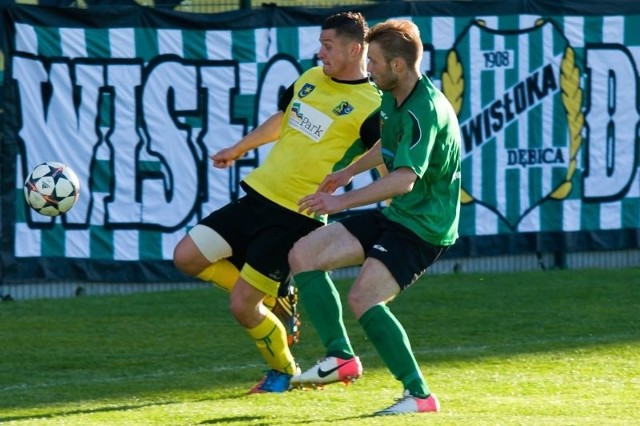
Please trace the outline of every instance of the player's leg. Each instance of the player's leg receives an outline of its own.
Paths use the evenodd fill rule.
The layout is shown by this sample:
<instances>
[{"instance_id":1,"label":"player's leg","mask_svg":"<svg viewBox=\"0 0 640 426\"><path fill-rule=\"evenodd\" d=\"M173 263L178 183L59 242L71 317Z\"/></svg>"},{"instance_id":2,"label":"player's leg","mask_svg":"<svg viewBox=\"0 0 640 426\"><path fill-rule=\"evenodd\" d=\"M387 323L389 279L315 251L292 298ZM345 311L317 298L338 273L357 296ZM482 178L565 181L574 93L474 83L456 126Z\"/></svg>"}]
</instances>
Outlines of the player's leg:
<instances>
[{"instance_id":1,"label":"player's leg","mask_svg":"<svg viewBox=\"0 0 640 426\"><path fill-rule=\"evenodd\" d=\"M402 382L405 390L410 391L416 397L426 398L430 393L412 351L409 339L404 328L389 309L386 304L400 292L400 288L395 279L384 264L375 258L367 258L354 284L350 290L348 298L349 305L368 337L395 378Z\"/></svg>"},{"instance_id":2,"label":"player's leg","mask_svg":"<svg viewBox=\"0 0 640 426\"><path fill-rule=\"evenodd\" d=\"M360 274L349 296L349 303L354 313L364 311L363 315L356 315L368 339L374 346L385 364L395 378L402 382L404 390L403 397L393 405L377 413L378 415L395 414L415 412L435 412L439 410L439 404L436 397L432 395L422 374L411 348L409 339L404 328L387 306L386 302L392 299L400 290L398 284L385 266L378 259L369 258L364 264ZM371 290L371 294L366 293Z\"/></svg>"},{"instance_id":3,"label":"player's leg","mask_svg":"<svg viewBox=\"0 0 640 426\"><path fill-rule=\"evenodd\" d=\"M228 204L210 214L193 227L186 236L182 238L175 248L173 258L175 266L183 273L212 283L229 292L239 276L239 269L235 266L244 263L244 258L248 242L256 231L255 223L251 214L253 201L248 197L243 197L235 203Z\"/></svg>"},{"instance_id":4,"label":"player's leg","mask_svg":"<svg viewBox=\"0 0 640 426\"><path fill-rule=\"evenodd\" d=\"M402 400L377 414L393 414L409 412L432 412L440 410L436 397L432 395L422 374L411 348L409 339L403 326L387 307L387 303L393 299L395 295L409 286L444 252L445 248L430 245L405 228L381 218L381 222L386 231L372 249L367 252L367 257L355 282L350 291L348 299L350 307L363 328L365 333L380 355L390 372L403 384L404 392Z\"/></svg>"},{"instance_id":5,"label":"player's leg","mask_svg":"<svg viewBox=\"0 0 640 426\"><path fill-rule=\"evenodd\" d=\"M224 227L227 231L228 238L233 241L237 252L243 255L246 249L245 237L240 237L232 233L233 227L227 226L230 215L216 212L201 223L192 228L186 236L179 242L174 250L174 263L178 269L187 275L209 282L230 293L240 275L238 268L229 260L234 252L231 246L213 227ZM298 294L288 290L286 293L275 296L267 295L263 303L276 314L286 328L288 345L299 342L300 328L300 321L296 306ZM286 281L279 285L282 291L294 288ZM237 225L243 216L236 208L234 221ZM229 206L222 209L233 209Z\"/></svg>"},{"instance_id":6,"label":"player's leg","mask_svg":"<svg viewBox=\"0 0 640 426\"><path fill-rule=\"evenodd\" d=\"M218 233L213 229L202 224L198 224L190 230L188 234L175 246L173 259L176 267L185 274L212 283L229 292L239 277L239 270L227 258L232 255L232 249L228 242Z\"/></svg>"},{"instance_id":7,"label":"player's leg","mask_svg":"<svg viewBox=\"0 0 640 426\"><path fill-rule=\"evenodd\" d=\"M294 274L294 280L300 292L300 300L310 320L315 327L326 350L326 357L319 361L318 364L292 379L292 385L299 387L313 386L343 381L347 383L356 379L362 374L362 367L352 348L342 317L342 306L339 294L327 271L340 267L360 264L364 258L364 252L360 243L341 223L333 223L311 233L297 242L289 254L289 262Z\"/></svg>"},{"instance_id":8,"label":"player's leg","mask_svg":"<svg viewBox=\"0 0 640 426\"><path fill-rule=\"evenodd\" d=\"M231 293L231 309L234 316L254 340L259 351L271 369L263 383L259 383L252 391L263 392L281 392L289 389L289 380L296 371L297 366L289 348L286 331L282 323L274 313L264 307L263 299L267 296L276 297L281 283L289 276L288 253L294 242L314 229L321 226L320 222L292 212L285 211L268 203L256 206L254 214L260 230L251 241L246 252L246 262L242 268L239 279Z\"/></svg>"},{"instance_id":9,"label":"player's leg","mask_svg":"<svg viewBox=\"0 0 640 426\"><path fill-rule=\"evenodd\" d=\"M276 294L279 283L261 274L246 264L240 277L231 293L231 311L238 322L244 328L254 341L257 348L270 369L266 376L255 386L251 389L250 393L268 392L283 392L289 389L289 381L292 376L297 373L297 367L288 346L286 330L279 319L262 303L265 294Z\"/></svg>"}]
</instances>

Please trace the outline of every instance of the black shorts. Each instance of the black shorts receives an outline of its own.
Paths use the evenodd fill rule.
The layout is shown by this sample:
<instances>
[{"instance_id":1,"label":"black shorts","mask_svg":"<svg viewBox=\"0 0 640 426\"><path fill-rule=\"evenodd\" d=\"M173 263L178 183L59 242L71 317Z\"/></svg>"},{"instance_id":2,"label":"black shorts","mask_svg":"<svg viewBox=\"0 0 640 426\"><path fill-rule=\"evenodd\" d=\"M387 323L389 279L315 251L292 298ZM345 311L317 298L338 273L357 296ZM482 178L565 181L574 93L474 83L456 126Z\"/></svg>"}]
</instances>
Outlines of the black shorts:
<instances>
[{"instance_id":1,"label":"black shorts","mask_svg":"<svg viewBox=\"0 0 640 426\"><path fill-rule=\"evenodd\" d=\"M212 228L224 238L232 248L232 255L229 259L239 270L246 263L263 275L279 282L285 281L289 275L288 254L294 243L299 239L315 229L323 225L323 223L284 208L276 204L253 191L249 190L244 197L215 211L201 221L200 224Z\"/></svg>"},{"instance_id":2,"label":"black shorts","mask_svg":"<svg viewBox=\"0 0 640 426\"><path fill-rule=\"evenodd\" d=\"M390 220L379 211L372 211L349 216L339 221L359 241L363 248L365 256L380 260L387 268L393 276L402 290L414 283L449 247L433 245L423 240L411 230L400 224Z\"/></svg>"}]
</instances>

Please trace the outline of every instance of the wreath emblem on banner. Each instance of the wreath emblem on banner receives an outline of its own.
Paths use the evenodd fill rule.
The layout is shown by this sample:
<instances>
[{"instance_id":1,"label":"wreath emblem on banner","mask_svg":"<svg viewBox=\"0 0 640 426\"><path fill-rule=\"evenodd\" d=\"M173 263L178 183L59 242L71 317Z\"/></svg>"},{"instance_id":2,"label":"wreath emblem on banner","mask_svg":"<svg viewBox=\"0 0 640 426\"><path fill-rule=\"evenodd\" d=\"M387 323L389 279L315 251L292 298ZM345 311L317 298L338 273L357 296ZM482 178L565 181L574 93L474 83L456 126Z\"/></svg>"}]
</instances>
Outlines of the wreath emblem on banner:
<instances>
[{"instance_id":1,"label":"wreath emblem on banner","mask_svg":"<svg viewBox=\"0 0 640 426\"><path fill-rule=\"evenodd\" d=\"M499 149L497 142L488 143L492 138L519 120L517 116L507 123L505 118L498 124L494 121L490 130L488 125L494 118L495 108L506 105L500 96L497 82L492 88L495 92L492 99L481 106L482 110L477 107L479 99L487 100L493 93L468 93L471 79L477 84L482 74L482 83L487 82L487 70L478 71L478 63L474 64L476 75L470 75L471 58L483 57L478 52L481 48L473 45L473 41L481 38L478 33L486 38L495 37L498 45L529 45L506 39L510 37L543 37L535 31L550 23L556 39L564 41L565 45L560 58L544 52L540 54L550 63L541 62L541 70L532 71L539 81L549 81L548 97L560 96L568 134L565 150L553 151L560 143L556 140L553 147L533 149L534 143L526 149L510 149L509 160L516 159L519 153L524 159L537 157L539 164L522 162L509 165L519 173L524 174L533 167L563 167L565 171L562 180L557 170L550 190L536 199L521 201L512 204L526 206L516 214L508 214L495 203L483 201L481 194L475 194L472 188L463 187L461 191L461 204L479 202L494 212L514 230L521 219L535 207L548 200L564 200L571 193L573 176L577 168L577 157L583 141L584 115L582 111L583 91L580 85L580 70L576 65L575 52L559 29L549 20L539 19L532 28L512 31L500 31L487 29L484 21L473 21L461 35L447 54L445 67L441 76L442 90L461 121L461 128L466 128L462 138L481 135L482 142L467 143L466 149L478 150L493 146ZM506 179L506 172L496 166L495 175L486 181ZM531 76L518 76L516 82L524 87L532 81ZM479 174L487 173L486 169L473 170L474 181ZM475 96L476 111L471 112L471 96ZM529 105L529 109L519 115L523 116L538 105ZM511 197L511 194L494 194L494 197ZM543 134L544 128L530 133ZM515 142L519 147L530 142ZM480 155L472 151L464 155ZM467 34L475 30L474 38ZM487 137L498 126L499 130ZM510 69L511 74L515 74L516 70ZM530 52L519 52L524 56ZM506 86L505 93L512 88ZM463 162L463 176L466 171ZM552 69L553 77L549 78ZM540 99L539 104L546 100ZM483 193L488 191L483 187Z\"/></svg>"}]
</instances>

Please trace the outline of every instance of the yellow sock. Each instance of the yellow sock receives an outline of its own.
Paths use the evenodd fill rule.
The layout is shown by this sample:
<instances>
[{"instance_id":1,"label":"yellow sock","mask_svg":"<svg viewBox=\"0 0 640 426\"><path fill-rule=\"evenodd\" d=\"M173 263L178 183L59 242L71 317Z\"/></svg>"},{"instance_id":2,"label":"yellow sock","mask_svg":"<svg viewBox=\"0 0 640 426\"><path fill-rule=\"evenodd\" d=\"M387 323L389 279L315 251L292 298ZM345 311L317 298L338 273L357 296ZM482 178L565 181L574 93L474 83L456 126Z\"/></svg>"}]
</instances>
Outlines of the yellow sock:
<instances>
[{"instance_id":1,"label":"yellow sock","mask_svg":"<svg viewBox=\"0 0 640 426\"><path fill-rule=\"evenodd\" d=\"M199 273L196 277L204 281L213 283L218 287L228 292L230 292L239 277L239 270L231 262L226 259L222 259L212 264Z\"/></svg>"},{"instance_id":2,"label":"yellow sock","mask_svg":"<svg viewBox=\"0 0 640 426\"><path fill-rule=\"evenodd\" d=\"M288 347L286 333L284 328L280 322L271 311L266 311L266 317L262 323L251 329L247 329L248 333L254 340L258 349L269 366L272 369L289 374L295 374L295 361Z\"/></svg>"}]
</instances>

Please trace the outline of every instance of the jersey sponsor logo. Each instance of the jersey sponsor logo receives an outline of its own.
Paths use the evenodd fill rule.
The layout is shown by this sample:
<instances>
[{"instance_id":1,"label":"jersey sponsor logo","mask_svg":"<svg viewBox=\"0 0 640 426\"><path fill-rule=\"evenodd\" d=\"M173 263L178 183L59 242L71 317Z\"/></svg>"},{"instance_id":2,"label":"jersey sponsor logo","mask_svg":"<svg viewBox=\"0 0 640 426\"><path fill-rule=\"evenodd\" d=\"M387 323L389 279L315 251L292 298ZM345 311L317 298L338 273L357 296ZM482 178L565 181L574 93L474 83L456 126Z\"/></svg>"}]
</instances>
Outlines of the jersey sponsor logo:
<instances>
[{"instance_id":1,"label":"jersey sponsor logo","mask_svg":"<svg viewBox=\"0 0 640 426\"><path fill-rule=\"evenodd\" d=\"M388 252L388 250L383 246L379 244L375 244L372 248L381 252Z\"/></svg>"},{"instance_id":2,"label":"jersey sponsor logo","mask_svg":"<svg viewBox=\"0 0 640 426\"><path fill-rule=\"evenodd\" d=\"M291 127L296 129L307 136L315 142L319 142L328 128L332 124L333 120L322 112L301 101L294 101L292 104L288 122Z\"/></svg>"},{"instance_id":3,"label":"jersey sponsor logo","mask_svg":"<svg viewBox=\"0 0 640 426\"><path fill-rule=\"evenodd\" d=\"M506 31L489 30L483 20L471 23L448 53L447 66L443 73L443 91L453 106L459 118L462 139L462 180L461 203L466 204L477 203L489 209L508 227L515 230L524 217L543 203L565 199L571 191L582 141L584 117L581 111L582 90L579 70L574 51L569 42L552 20L539 19L531 28ZM546 129L552 121L566 128L566 132L550 132ZM493 159L494 165L479 167L480 160ZM529 190L514 190L513 183ZM471 82L483 80L482 87ZM509 46L518 46L518 54L513 50ZM551 48L539 49L540 43ZM576 96L563 96L565 92Z\"/></svg>"},{"instance_id":4,"label":"jersey sponsor logo","mask_svg":"<svg viewBox=\"0 0 640 426\"><path fill-rule=\"evenodd\" d=\"M353 106L346 101L342 101L333 109L333 113L339 116L346 115L350 113L354 110L354 106Z\"/></svg>"},{"instance_id":5,"label":"jersey sponsor logo","mask_svg":"<svg viewBox=\"0 0 640 426\"><path fill-rule=\"evenodd\" d=\"M305 83L302 88L298 91L298 96L299 98L303 98L309 95L315 88L315 86L309 83Z\"/></svg>"}]
</instances>

